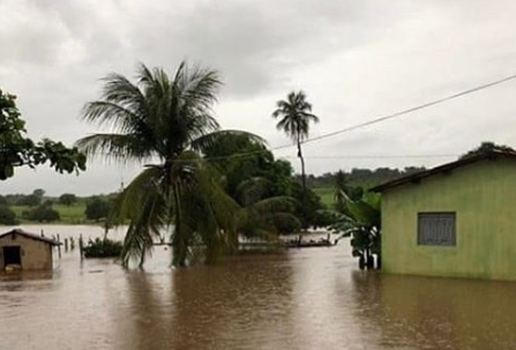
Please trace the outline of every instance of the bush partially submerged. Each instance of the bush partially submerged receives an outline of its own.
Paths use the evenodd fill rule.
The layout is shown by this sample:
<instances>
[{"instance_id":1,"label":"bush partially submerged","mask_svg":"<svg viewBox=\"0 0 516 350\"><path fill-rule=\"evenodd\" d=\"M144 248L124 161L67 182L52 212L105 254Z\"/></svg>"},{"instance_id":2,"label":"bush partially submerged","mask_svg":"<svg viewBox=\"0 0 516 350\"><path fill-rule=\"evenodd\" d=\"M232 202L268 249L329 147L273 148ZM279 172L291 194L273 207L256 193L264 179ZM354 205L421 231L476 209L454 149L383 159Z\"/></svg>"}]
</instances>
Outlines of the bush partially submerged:
<instances>
[{"instance_id":1,"label":"bush partially submerged","mask_svg":"<svg viewBox=\"0 0 516 350\"><path fill-rule=\"evenodd\" d=\"M121 242L115 241L108 239L104 239L96 238L93 242L91 239L84 248L84 256L87 258L100 258L119 257L121 254L123 246Z\"/></svg>"}]
</instances>

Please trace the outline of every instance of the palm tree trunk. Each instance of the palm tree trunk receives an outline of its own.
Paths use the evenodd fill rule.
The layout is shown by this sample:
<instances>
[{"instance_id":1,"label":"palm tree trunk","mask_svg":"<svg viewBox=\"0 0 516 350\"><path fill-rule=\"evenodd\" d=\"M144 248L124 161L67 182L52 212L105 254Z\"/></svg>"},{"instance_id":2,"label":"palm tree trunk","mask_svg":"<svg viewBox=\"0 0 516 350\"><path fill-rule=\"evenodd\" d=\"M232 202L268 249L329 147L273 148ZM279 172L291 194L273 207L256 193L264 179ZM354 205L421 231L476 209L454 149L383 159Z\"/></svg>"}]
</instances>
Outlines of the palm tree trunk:
<instances>
[{"instance_id":1,"label":"palm tree trunk","mask_svg":"<svg viewBox=\"0 0 516 350\"><path fill-rule=\"evenodd\" d=\"M182 267L186 266L186 256L187 246L185 240L182 224L182 220L181 209L182 211L181 201L179 197L179 193L180 189L176 186L173 192L174 199L175 203L175 213L176 217L174 231L174 235L172 243L173 255L173 265L177 266Z\"/></svg>"},{"instance_id":2,"label":"palm tree trunk","mask_svg":"<svg viewBox=\"0 0 516 350\"><path fill-rule=\"evenodd\" d=\"M298 152L298 156L300 159L301 164L302 184L305 197L306 195L306 183L305 164L304 159L302 153L301 143L299 137L297 141Z\"/></svg>"},{"instance_id":3,"label":"palm tree trunk","mask_svg":"<svg viewBox=\"0 0 516 350\"><path fill-rule=\"evenodd\" d=\"M304 212L306 217L306 212L308 209L308 197L306 183L305 163L304 160L302 153L301 142L299 136L297 140L298 154L299 159L300 157L301 167L302 186L303 190L303 211ZM309 224L307 221L306 225L303 225L304 230L306 231L309 226Z\"/></svg>"},{"instance_id":4,"label":"palm tree trunk","mask_svg":"<svg viewBox=\"0 0 516 350\"><path fill-rule=\"evenodd\" d=\"M109 231L109 227L107 222L107 218L104 224L104 241L108 240L107 239L108 231Z\"/></svg>"},{"instance_id":5,"label":"palm tree trunk","mask_svg":"<svg viewBox=\"0 0 516 350\"><path fill-rule=\"evenodd\" d=\"M145 248L142 252L142 253L140 257L139 268L142 269L145 262L145 252L146 254Z\"/></svg>"}]
</instances>

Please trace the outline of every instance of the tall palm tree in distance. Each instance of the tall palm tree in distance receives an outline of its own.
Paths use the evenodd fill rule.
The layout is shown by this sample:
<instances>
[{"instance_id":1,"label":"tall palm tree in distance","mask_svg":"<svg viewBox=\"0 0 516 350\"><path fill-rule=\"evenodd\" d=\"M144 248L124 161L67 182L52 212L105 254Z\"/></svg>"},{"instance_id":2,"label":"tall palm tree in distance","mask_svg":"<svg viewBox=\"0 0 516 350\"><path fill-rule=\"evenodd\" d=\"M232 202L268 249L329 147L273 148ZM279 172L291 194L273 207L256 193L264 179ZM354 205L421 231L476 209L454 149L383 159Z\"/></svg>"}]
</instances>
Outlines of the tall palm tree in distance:
<instances>
[{"instance_id":1,"label":"tall palm tree in distance","mask_svg":"<svg viewBox=\"0 0 516 350\"><path fill-rule=\"evenodd\" d=\"M146 165L140 174L122 191L115 205L112 218L115 222L128 224L122 256L125 266L133 258L139 259L142 265L155 240L161 237L160 233L165 229L170 230L174 265L182 266L186 264L193 245L205 247L208 262L227 247L239 243L236 228L239 205L227 195L221 185L221 178L210 164L202 159L203 150L220 138L229 135L244 135L258 142L264 142L258 136L241 131L221 130L212 113L212 107L216 99L216 93L221 84L218 74L212 70L198 67L190 68L183 61L171 79L161 68L150 69L140 64L135 84L120 74L111 74L106 77L102 99L86 104L83 111L83 119L106 128L109 132L94 134L81 139L76 143L85 153L122 161L136 161Z\"/></svg>"},{"instance_id":2,"label":"tall palm tree in distance","mask_svg":"<svg viewBox=\"0 0 516 350\"><path fill-rule=\"evenodd\" d=\"M281 100L277 102L277 109L273 112L272 117L280 119L276 126L278 130L283 130L293 141L297 145L298 155L301 163L302 181L303 190L306 196L306 185L305 162L303 157L301 144L309 135L310 122L318 123L319 119L317 116L312 113L312 105L306 100L306 94L302 91L298 92L290 92L288 95L286 100Z\"/></svg>"}]
</instances>

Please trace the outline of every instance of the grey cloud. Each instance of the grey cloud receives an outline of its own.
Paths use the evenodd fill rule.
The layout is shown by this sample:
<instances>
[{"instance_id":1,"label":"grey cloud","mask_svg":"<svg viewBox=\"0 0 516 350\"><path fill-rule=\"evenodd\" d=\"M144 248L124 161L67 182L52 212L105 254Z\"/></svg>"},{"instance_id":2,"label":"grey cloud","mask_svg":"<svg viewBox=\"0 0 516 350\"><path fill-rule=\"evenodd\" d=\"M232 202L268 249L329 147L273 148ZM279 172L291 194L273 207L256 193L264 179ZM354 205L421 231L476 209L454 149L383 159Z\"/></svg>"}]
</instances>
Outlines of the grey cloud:
<instances>
[{"instance_id":1,"label":"grey cloud","mask_svg":"<svg viewBox=\"0 0 516 350\"><path fill-rule=\"evenodd\" d=\"M322 120L312 131L316 135L359 123L374 117L412 106L514 72L516 29L513 19L516 14L516 3L509 0L492 1L482 0L391 1L379 0L282 0L274 1L226 0L158 1L10 0L0 2L0 87L19 96L19 104L31 135L37 138L47 136L70 142L96 129L81 122L77 117L84 102L98 98L101 86L100 79L112 70L132 77L136 63L142 61L150 66L159 65L172 73L181 59L212 66L220 71L226 83L217 109L222 125L256 132L267 138L272 146L288 143L288 139L276 130L270 114L277 99L283 98L290 89L304 88ZM430 110L306 146L307 155L415 154L458 153L485 139L516 145L513 98L513 85L508 85ZM5 191L30 191L37 185L57 194L65 189L82 193L115 191L123 172L127 181L137 171L138 165L129 169L93 162L88 172L78 177L58 176L49 171L20 171L19 176L2 184ZM309 159L307 166L310 172L318 173L357 166L378 166L433 165L444 159L353 159L329 160ZM294 151L287 149L276 154L287 156L298 167Z\"/></svg>"},{"instance_id":2,"label":"grey cloud","mask_svg":"<svg viewBox=\"0 0 516 350\"><path fill-rule=\"evenodd\" d=\"M2 53L0 57L0 61L9 64L17 65L21 63L40 64L50 64L55 58L55 54L59 49L64 38L58 25L37 16L27 16L27 18L23 18L23 14L14 12L7 22L9 27L0 31L0 43L2 43Z\"/></svg>"},{"instance_id":3,"label":"grey cloud","mask_svg":"<svg viewBox=\"0 0 516 350\"><path fill-rule=\"evenodd\" d=\"M331 1L324 2L310 1L301 1L294 3L287 1L265 1L259 2L225 1L223 2L205 2L186 13L178 13L171 9L145 15L153 17L153 22L138 21L131 31L135 52L144 52L146 56L158 57L160 62L176 61L184 57L197 61L206 62L222 71L226 81L226 90L231 96L243 97L263 92L289 81L291 72L296 68L305 64L314 62L329 55L334 51L361 44L375 32L380 32L381 28L372 29L365 26L369 21L384 22L387 14L376 13L380 18L365 15L359 3ZM355 28L350 24L357 23L364 15L368 21ZM169 39L163 43L162 36Z\"/></svg>"}]
</instances>

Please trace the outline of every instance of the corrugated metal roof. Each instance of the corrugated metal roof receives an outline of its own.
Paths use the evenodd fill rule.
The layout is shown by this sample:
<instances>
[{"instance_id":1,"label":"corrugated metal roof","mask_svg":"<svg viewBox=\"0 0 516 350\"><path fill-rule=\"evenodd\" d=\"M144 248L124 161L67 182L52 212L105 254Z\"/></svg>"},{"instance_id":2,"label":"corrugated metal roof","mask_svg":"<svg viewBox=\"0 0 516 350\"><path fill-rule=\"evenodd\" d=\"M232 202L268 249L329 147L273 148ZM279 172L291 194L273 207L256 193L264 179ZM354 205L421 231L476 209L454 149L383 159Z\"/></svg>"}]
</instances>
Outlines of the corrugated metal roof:
<instances>
[{"instance_id":1,"label":"corrugated metal roof","mask_svg":"<svg viewBox=\"0 0 516 350\"><path fill-rule=\"evenodd\" d=\"M370 191L377 192L381 192L402 185L409 183L418 183L421 179L437 175L437 174L449 172L454 169L472 164L480 161L492 159L493 160L499 158L507 158L516 160L516 152L508 151L492 151L490 152L486 152L460 159L454 162L449 163L424 171L402 177L385 183L370 189Z\"/></svg>"},{"instance_id":2,"label":"corrugated metal roof","mask_svg":"<svg viewBox=\"0 0 516 350\"><path fill-rule=\"evenodd\" d=\"M12 230L2 234L0 234L0 239L6 236L14 234L20 235L28 238L36 240L41 241L48 244L55 245L53 246L61 245L61 243L53 239L45 237L41 237L41 236L36 234L27 232L22 230L23 229L14 229Z\"/></svg>"}]
</instances>

